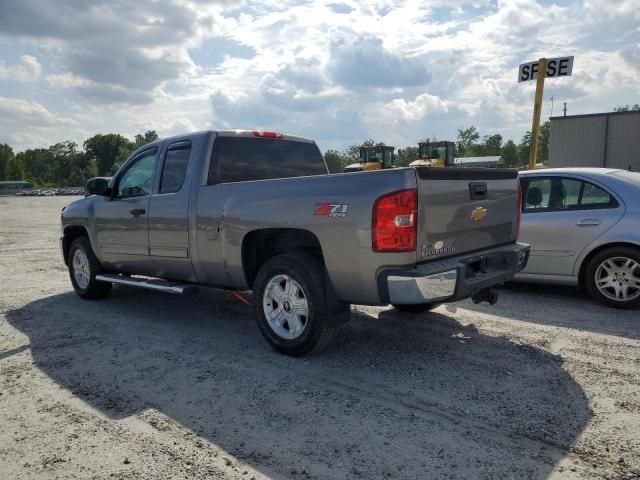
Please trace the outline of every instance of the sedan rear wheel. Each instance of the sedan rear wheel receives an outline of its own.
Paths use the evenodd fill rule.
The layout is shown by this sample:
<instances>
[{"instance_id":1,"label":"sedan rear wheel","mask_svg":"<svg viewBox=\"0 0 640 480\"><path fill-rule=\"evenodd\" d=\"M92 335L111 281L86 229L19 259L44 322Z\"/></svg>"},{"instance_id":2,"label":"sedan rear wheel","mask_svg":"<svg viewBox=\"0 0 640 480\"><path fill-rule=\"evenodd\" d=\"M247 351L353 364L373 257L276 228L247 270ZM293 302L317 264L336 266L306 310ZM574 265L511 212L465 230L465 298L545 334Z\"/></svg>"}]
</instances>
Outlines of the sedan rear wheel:
<instances>
[{"instance_id":1,"label":"sedan rear wheel","mask_svg":"<svg viewBox=\"0 0 640 480\"><path fill-rule=\"evenodd\" d=\"M586 271L586 286L593 297L600 302L613 307L628 308L640 305L640 251L629 247L613 247L598 254L590 261Z\"/></svg>"}]
</instances>

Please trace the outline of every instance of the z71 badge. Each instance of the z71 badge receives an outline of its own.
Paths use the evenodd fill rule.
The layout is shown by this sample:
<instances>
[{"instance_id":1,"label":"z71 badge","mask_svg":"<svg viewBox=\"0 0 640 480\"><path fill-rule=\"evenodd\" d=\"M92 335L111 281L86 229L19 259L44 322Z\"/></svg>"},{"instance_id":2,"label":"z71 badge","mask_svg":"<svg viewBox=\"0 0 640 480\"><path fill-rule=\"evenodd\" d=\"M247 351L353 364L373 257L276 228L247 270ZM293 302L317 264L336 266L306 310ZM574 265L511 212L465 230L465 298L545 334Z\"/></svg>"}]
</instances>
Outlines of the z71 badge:
<instances>
[{"instance_id":1,"label":"z71 badge","mask_svg":"<svg viewBox=\"0 0 640 480\"><path fill-rule=\"evenodd\" d=\"M347 204L336 204L328 202L323 203L318 203L313 215L320 216L328 216L331 218L344 218L346 217L349 205Z\"/></svg>"}]
</instances>

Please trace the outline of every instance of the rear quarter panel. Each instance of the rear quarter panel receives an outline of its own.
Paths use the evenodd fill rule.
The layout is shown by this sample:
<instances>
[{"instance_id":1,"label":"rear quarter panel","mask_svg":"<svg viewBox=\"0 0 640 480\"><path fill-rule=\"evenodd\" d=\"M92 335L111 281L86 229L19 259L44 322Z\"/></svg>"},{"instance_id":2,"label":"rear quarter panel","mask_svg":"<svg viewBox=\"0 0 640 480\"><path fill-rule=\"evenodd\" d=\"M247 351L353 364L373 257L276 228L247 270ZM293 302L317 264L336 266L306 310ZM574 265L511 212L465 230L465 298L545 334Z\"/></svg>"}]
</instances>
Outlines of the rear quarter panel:
<instances>
[{"instance_id":1,"label":"rear quarter panel","mask_svg":"<svg viewBox=\"0 0 640 480\"><path fill-rule=\"evenodd\" d=\"M396 169L390 170L220 184L199 187L197 200L196 237L198 249L219 247L224 272L214 273L215 265L202 262L197 266L197 278L206 278L206 282L238 289L247 288L242 263L242 245L246 235L255 230L270 228L294 228L306 230L314 234L320 242L329 277L340 299L351 303L372 304L380 303L376 281L378 272L381 268L416 264L416 252L374 254L372 250L371 227L373 202L384 193L417 186L414 169ZM313 214L324 203L347 206L344 218ZM219 226L219 238L212 242L208 237L207 224L213 220Z\"/></svg>"},{"instance_id":2,"label":"rear quarter panel","mask_svg":"<svg viewBox=\"0 0 640 480\"><path fill-rule=\"evenodd\" d=\"M611 244L615 244L626 243L640 248L640 185L634 184L620 180L614 175L600 175L598 176L585 178L591 181L602 186L615 195L618 200L624 205L624 213L620 219L614 225L592 242L586 246L579 256L575 264L573 274L578 277L585 261L593 251Z\"/></svg>"}]
</instances>

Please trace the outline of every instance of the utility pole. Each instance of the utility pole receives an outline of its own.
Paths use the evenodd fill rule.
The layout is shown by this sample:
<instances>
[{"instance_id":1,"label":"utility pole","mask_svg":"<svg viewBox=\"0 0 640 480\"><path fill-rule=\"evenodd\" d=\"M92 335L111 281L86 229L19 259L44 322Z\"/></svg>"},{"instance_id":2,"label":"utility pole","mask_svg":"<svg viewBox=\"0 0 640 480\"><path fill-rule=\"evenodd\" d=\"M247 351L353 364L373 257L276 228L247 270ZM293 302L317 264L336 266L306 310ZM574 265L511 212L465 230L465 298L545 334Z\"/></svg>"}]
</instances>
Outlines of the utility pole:
<instances>
[{"instance_id":1,"label":"utility pole","mask_svg":"<svg viewBox=\"0 0 640 480\"><path fill-rule=\"evenodd\" d=\"M568 116L567 115L567 102L564 102L564 107L563 109L564 117Z\"/></svg>"},{"instance_id":2,"label":"utility pole","mask_svg":"<svg viewBox=\"0 0 640 480\"><path fill-rule=\"evenodd\" d=\"M547 69L547 58L541 58L538 62L534 108L530 143L529 166L529 170L534 170L537 162L537 157L540 121L544 86L544 81Z\"/></svg>"}]
</instances>

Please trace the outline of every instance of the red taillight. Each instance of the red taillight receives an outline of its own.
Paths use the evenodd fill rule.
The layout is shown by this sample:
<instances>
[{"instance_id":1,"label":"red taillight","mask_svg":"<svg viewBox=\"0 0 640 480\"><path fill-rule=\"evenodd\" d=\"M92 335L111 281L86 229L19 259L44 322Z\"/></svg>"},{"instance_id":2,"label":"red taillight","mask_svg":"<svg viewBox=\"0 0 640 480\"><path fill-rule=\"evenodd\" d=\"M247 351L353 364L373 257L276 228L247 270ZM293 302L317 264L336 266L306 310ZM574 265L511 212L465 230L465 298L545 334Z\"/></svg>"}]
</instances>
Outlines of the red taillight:
<instances>
[{"instance_id":1,"label":"red taillight","mask_svg":"<svg viewBox=\"0 0 640 480\"><path fill-rule=\"evenodd\" d=\"M372 235L373 251L378 252L408 252L416 250L417 215L417 189L409 189L393 192L379 197L375 202L373 208Z\"/></svg>"},{"instance_id":2,"label":"red taillight","mask_svg":"<svg viewBox=\"0 0 640 480\"><path fill-rule=\"evenodd\" d=\"M523 197L522 186L519 180L518 182L518 193L519 197L518 208L517 221L516 236L516 240L519 236L522 216L523 204Z\"/></svg>"},{"instance_id":3,"label":"red taillight","mask_svg":"<svg viewBox=\"0 0 640 480\"><path fill-rule=\"evenodd\" d=\"M253 134L257 137L270 138L280 139L284 138L284 134L277 132L271 131L267 131L253 130Z\"/></svg>"}]
</instances>

